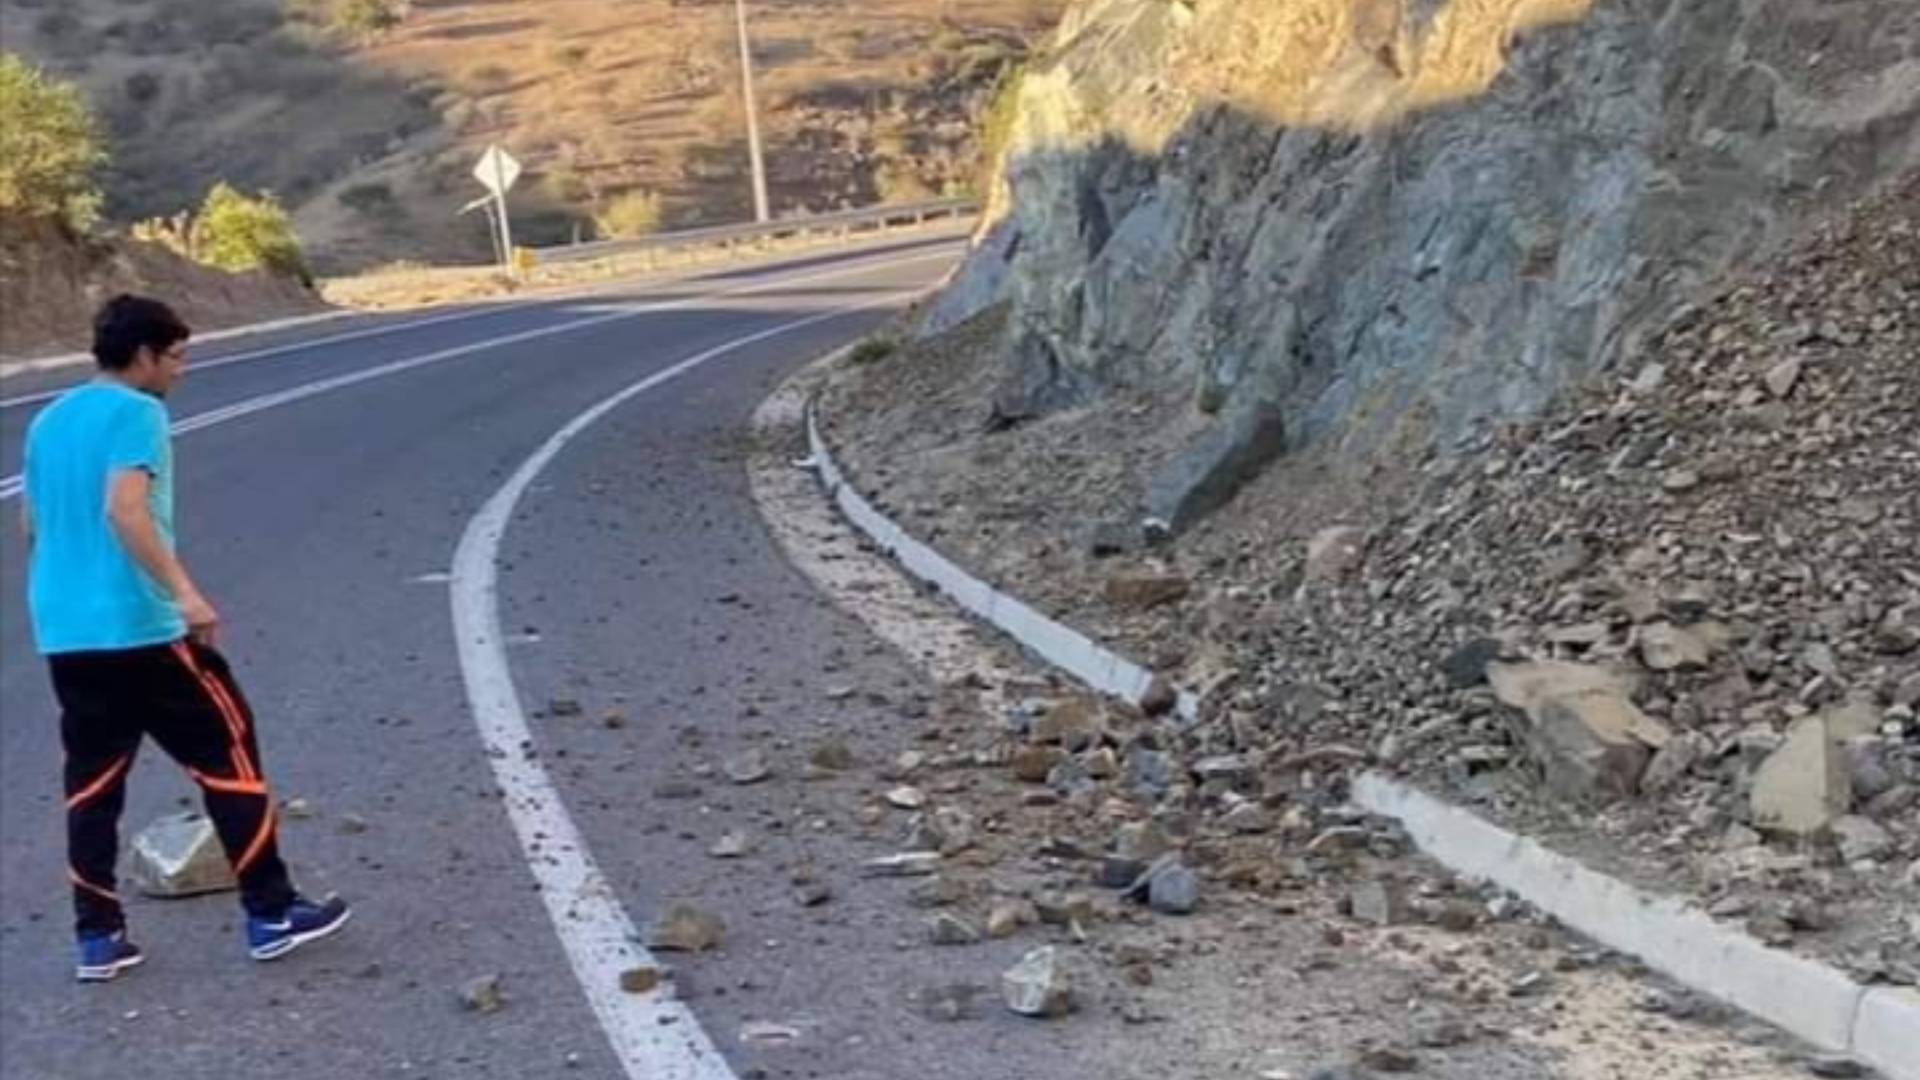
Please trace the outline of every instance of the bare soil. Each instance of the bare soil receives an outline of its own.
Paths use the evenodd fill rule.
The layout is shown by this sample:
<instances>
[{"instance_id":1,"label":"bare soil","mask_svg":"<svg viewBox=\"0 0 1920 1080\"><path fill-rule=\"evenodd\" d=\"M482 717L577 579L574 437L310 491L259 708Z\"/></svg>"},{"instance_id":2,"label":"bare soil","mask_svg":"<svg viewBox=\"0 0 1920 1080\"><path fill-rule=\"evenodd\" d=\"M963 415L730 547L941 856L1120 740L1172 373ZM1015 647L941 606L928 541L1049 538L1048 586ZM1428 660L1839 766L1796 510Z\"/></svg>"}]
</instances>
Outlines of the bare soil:
<instances>
[{"instance_id":1,"label":"bare soil","mask_svg":"<svg viewBox=\"0 0 1920 1080\"><path fill-rule=\"evenodd\" d=\"M165 297L195 329L205 331L325 310L326 304L315 294L292 280L260 272L233 274L192 263L156 244L77 238L50 223L30 223L0 217L0 359L14 360L87 348L93 313L103 301L119 293L130 292Z\"/></svg>"}]
</instances>

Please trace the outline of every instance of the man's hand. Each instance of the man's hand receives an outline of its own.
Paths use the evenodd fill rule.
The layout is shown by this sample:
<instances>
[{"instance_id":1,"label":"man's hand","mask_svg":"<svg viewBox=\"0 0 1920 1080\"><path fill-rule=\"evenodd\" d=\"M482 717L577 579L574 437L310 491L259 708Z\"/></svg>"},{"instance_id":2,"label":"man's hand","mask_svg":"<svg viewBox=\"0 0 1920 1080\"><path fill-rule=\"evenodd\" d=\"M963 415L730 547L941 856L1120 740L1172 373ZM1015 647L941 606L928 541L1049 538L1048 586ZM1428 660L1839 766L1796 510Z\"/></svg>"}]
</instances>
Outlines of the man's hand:
<instances>
[{"instance_id":1,"label":"man's hand","mask_svg":"<svg viewBox=\"0 0 1920 1080\"><path fill-rule=\"evenodd\" d=\"M137 468L121 470L113 475L108 494L107 515L117 536L132 559L171 596L194 641L212 648L218 633L219 615L199 591L167 544L162 541L152 519L148 501L152 479L146 471Z\"/></svg>"},{"instance_id":2,"label":"man's hand","mask_svg":"<svg viewBox=\"0 0 1920 1080\"><path fill-rule=\"evenodd\" d=\"M177 599L176 603L189 630L189 636L197 643L208 648L216 647L220 621L219 613L198 591L190 591Z\"/></svg>"}]
</instances>

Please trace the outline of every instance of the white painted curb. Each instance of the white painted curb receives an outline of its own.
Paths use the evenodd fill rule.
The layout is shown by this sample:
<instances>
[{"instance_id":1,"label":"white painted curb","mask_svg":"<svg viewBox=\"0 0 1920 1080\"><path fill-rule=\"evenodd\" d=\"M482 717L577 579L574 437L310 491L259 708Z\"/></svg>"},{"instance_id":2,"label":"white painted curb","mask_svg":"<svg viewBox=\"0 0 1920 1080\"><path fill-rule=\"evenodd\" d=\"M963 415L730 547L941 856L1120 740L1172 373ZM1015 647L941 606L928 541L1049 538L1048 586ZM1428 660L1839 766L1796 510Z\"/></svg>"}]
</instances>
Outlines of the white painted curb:
<instances>
[{"instance_id":1,"label":"white painted curb","mask_svg":"<svg viewBox=\"0 0 1920 1080\"><path fill-rule=\"evenodd\" d=\"M354 315L364 315L369 313L352 309L339 309L228 328L194 336L195 343L208 343L302 327ZM74 352L53 356L23 360L0 360L0 378L93 363L95 359L90 352Z\"/></svg>"},{"instance_id":2,"label":"white painted curb","mask_svg":"<svg viewBox=\"0 0 1920 1080\"><path fill-rule=\"evenodd\" d=\"M1912 1080L1920 1075L1920 989L1881 987L1869 990L1863 999L1852 1033L1851 1053L1897 1080Z\"/></svg>"},{"instance_id":3,"label":"white painted curb","mask_svg":"<svg viewBox=\"0 0 1920 1080\"><path fill-rule=\"evenodd\" d=\"M1578 931L1614 949L1632 955L1683 984L1749 1012L1826 1051L1847 1054L1884 1072L1892 1080L1920 1080L1920 993L1907 989L1863 987L1832 967L1768 947L1679 900L1650 893L1603 874L1378 772L1369 772L1354 781L1353 801L1370 812L1399 820L1422 851L1461 875L1495 882ZM908 570L1042 658L1099 691L1138 702L1152 676L1146 670L975 577L906 532L878 511L849 484L820 434L815 409L809 407L806 423L811 459L826 492L851 523ZM1195 717L1197 700L1183 691L1177 711L1190 722Z\"/></svg>"},{"instance_id":4,"label":"white painted curb","mask_svg":"<svg viewBox=\"0 0 1920 1080\"><path fill-rule=\"evenodd\" d=\"M845 478L819 433L813 408L807 413L807 436L813 463L828 494L847 518L916 577L937 587L967 611L1004 632L1037 655L1096 690L1134 702L1144 697L1154 677L1150 672L967 573L938 552L908 534L874 508ZM1189 722L1197 715L1197 699L1189 692L1181 691L1175 711Z\"/></svg>"},{"instance_id":5,"label":"white painted curb","mask_svg":"<svg viewBox=\"0 0 1920 1080\"><path fill-rule=\"evenodd\" d=\"M1894 1080L1920 1080L1920 996L1911 991L1865 988L1828 965L1768 947L1742 932L1723 926L1696 907L1628 885L1379 773L1360 776L1353 786L1354 802L1371 812L1399 820L1419 847L1459 874L1498 883L1573 928L1610 947L1635 956L1678 981L1760 1017L1825 1050L1846 1053L1885 1072Z\"/></svg>"}]
</instances>

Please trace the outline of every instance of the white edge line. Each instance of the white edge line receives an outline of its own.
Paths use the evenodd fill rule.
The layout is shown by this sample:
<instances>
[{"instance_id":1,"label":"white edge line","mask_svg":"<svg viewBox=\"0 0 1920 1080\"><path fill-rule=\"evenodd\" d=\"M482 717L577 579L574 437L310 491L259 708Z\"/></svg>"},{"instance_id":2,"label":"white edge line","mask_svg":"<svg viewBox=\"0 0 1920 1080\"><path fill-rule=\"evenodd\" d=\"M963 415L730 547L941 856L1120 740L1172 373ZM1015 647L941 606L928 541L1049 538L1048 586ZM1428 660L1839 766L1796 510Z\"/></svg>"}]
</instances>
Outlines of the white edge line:
<instances>
[{"instance_id":1,"label":"white edge line","mask_svg":"<svg viewBox=\"0 0 1920 1080\"><path fill-rule=\"evenodd\" d=\"M624 402L728 353L822 322L910 297L922 290L908 290L790 321L707 350L631 385L574 417L525 461L470 521L459 542L452 563L451 600L452 620L468 702L511 821L573 971L629 1080L734 1080L734 1074L686 1005L664 992L632 996L618 987L621 971L655 962L592 856L539 758L522 752L533 741L512 676L499 616L498 550L519 501L546 466L577 436Z\"/></svg>"},{"instance_id":2,"label":"white edge line","mask_svg":"<svg viewBox=\"0 0 1920 1080\"><path fill-rule=\"evenodd\" d=\"M1456 872L1496 882L1603 944L1631 954L1686 985L1747 1011L1814 1045L1855 1056L1895 1080L1920 1080L1920 993L1909 989L1863 987L1829 965L1769 948L1742 932L1722 927L1698 909L1600 873L1381 773L1369 771L1356 779L1352 797L1363 809L1401 821L1421 850ZM1138 701L1146 670L980 580L903 531L849 485L819 431L816 411L810 404L805 422L811 460L827 496L856 527L904 567L1026 648L1090 686ZM1198 702L1183 692L1178 712L1191 722Z\"/></svg>"},{"instance_id":3,"label":"white edge line","mask_svg":"<svg viewBox=\"0 0 1920 1080\"><path fill-rule=\"evenodd\" d=\"M493 348L511 345L663 311L684 309L722 298L742 296L905 265L952 258L954 253L942 251L889 259L858 262L818 272L760 280L752 284L716 291L695 297L637 305L598 315L435 351L250 398L180 420L171 429L174 436L182 435L337 389ZM0 503L19 496L23 486L22 475L16 473L0 479Z\"/></svg>"}]
</instances>

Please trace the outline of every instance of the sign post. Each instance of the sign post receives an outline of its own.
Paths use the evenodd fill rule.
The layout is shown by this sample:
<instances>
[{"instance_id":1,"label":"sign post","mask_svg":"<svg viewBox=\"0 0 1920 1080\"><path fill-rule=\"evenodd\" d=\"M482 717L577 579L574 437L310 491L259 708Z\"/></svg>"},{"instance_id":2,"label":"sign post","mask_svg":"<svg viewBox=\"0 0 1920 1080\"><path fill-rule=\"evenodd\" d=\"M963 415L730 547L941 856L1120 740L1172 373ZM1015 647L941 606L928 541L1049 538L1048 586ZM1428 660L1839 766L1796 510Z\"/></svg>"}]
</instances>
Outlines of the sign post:
<instances>
[{"instance_id":1,"label":"sign post","mask_svg":"<svg viewBox=\"0 0 1920 1080\"><path fill-rule=\"evenodd\" d=\"M521 174L522 166L513 156L496 144L489 147L475 167L473 175L491 194L497 214L502 261L509 274L517 274L506 196Z\"/></svg>"},{"instance_id":2,"label":"sign post","mask_svg":"<svg viewBox=\"0 0 1920 1080\"><path fill-rule=\"evenodd\" d=\"M756 222L764 224L770 220L766 173L757 115L757 107L754 85L753 62L744 0L735 0L736 17L743 86L743 96L747 121L752 187Z\"/></svg>"},{"instance_id":3,"label":"sign post","mask_svg":"<svg viewBox=\"0 0 1920 1080\"><path fill-rule=\"evenodd\" d=\"M474 200L463 206L459 212L460 217L478 210L486 211L484 216L489 232L491 250L496 261L503 260L498 218L494 210L494 199L490 194Z\"/></svg>"}]
</instances>

